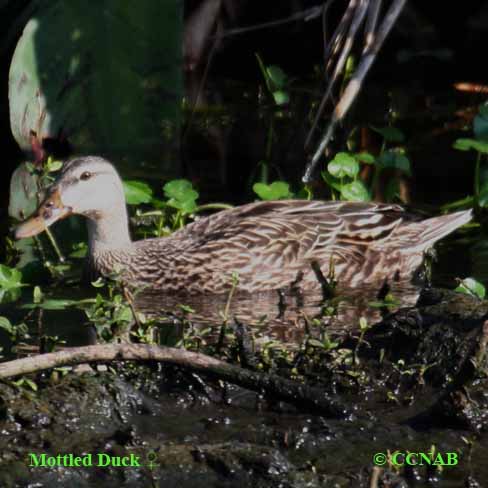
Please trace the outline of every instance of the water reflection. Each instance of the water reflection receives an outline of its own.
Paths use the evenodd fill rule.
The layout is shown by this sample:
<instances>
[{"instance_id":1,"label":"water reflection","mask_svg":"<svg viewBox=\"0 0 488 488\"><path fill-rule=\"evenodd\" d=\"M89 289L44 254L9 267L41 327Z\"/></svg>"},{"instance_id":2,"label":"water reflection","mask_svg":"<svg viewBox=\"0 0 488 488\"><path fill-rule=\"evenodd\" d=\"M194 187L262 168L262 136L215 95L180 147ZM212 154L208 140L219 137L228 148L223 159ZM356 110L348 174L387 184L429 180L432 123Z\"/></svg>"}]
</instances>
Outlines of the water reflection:
<instances>
[{"instance_id":1,"label":"water reflection","mask_svg":"<svg viewBox=\"0 0 488 488\"><path fill-rule=\"evenodd\" d=\"M323 294L319 292L303 294L293 291L280 292L272 291L257 293L236 292L229 299L229 295L196 295L184 294L170 295L153 291L143 292L136 297L136 308L147 315L159 317L163 323L174 326L189 323L196 327L215 327L216 333L226 316L229 323L238 322L252 327L255 335L288 343L299 343L304 335L324 330L339 335L345 334L358 329L359 319L363 316L370 325L381 321L384 316L402 307L413 306L417 301L421 288L410 283L396 283L390 287L372 286L350 289L337 289L334 298L324 300Z\"/></svg>"}]
</instances>

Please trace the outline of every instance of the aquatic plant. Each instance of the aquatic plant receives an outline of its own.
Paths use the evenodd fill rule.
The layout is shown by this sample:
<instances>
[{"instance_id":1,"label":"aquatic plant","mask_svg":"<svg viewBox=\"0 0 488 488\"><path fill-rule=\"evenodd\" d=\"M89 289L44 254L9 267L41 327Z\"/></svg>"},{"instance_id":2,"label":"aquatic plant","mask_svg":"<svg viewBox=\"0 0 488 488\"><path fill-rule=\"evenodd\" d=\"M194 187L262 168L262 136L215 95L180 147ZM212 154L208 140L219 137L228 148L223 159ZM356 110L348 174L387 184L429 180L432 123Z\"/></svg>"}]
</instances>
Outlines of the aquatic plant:
<instances>
[{"instance_id":1,"label":"aquatic plant","mask_svg":"<svg viewBox=\"0 0 488 488\"><path fill-rule=\"evenodd\" d=\"M26 285L22 281L22 273L18 270L14 268L9 267L3 264L0 264L0 303L4 303L8 302L15 301L20 297L22 287Z\"/></svg>"},{"instance_id":2,"label":"aquatic plant","mask_svg":"<svg viewBox=\"0 0 488 488\"><path fill-rule=\"evenodd\" d=\"M365 151L360 152L346 151L338 152L328 164L326 169L321 173L324 180L330 188L332 199L338 199L356 201L370 201L377 189L381 173L388 169L394 169L410 177L411 173L411 165L404 146L405 136L400 130L392 126L382 128L372 127L374 131L381 135L383 139L380 151L377 156ZM385 197L386 201L394 201L398 196L397 180L394 176L387 186ZM369 165L373 167L373 176L368 185L359 177L361 170L361 165Z\"/></svg>"},{"instance_id":3,"label":"aquatic plant","mask_svg":"<svg viewBox=\"0 0 488 488\"><path fill-rule=\"evenodd\" d=\"M473 296L474 296L480 299L484 299L486 295L486 291L485 286L474 278L469 277L459 280L459 284L455 290L455 291Z\"/></svg>"},{"instance_id":4,"label":"aquatic plant","mask_svg":"<svg viewBox=\"0 0 488 488\"><path fill-rule=\"evenodd\" d=\"M488 178L486 171L482 172L482 163L488 161L488 102L479 107L478 114L474 117L472 130L474 134L472 138L458 138L453 145L454 148L461 151L475 151L476 155L475 162L473 190L473 196L446 205L445 208L453 208L464 207L472 205L476 207L488 207Z\"/></svg>"}]
</instances>

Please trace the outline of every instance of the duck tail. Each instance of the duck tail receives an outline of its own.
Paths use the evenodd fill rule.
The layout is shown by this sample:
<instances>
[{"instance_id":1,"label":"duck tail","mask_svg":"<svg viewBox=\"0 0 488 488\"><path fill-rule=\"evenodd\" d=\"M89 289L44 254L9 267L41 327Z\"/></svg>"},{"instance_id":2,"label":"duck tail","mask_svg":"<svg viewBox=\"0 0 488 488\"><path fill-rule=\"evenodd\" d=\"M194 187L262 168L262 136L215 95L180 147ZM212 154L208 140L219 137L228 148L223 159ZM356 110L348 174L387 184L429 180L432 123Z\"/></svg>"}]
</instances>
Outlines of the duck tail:
<instances>
[{"instance_id":1,"label":"duck tail","mask_svg":"<svg viewBox=\"0 0 488 488\"><path fill-rule=\"evenodd\" d=\"M456 229L469 222L472 218L472 211L470 208L469 210L461 211L428 219L410 226L412 231L412 236L415 236L415 242L414 246L420 250L426 250L435 244L436 242L452 232Z\"/></svg>"}]
</instances>

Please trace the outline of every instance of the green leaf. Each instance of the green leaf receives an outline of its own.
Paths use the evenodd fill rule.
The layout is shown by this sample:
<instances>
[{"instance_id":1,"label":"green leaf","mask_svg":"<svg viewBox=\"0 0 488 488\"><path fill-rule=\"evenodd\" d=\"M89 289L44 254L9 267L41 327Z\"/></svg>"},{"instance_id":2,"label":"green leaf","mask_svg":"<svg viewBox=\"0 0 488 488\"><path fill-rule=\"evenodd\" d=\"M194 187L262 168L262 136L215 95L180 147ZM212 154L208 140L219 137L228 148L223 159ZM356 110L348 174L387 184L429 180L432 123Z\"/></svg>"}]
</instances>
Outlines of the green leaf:
<instances>
[{"instance_id":1,"label":"green leaf","mask_svg":"<svg viewBox=\"0 0 488 488\"><path fill-rule=\"evenodd\" d=\"M9 335L11 335L15 334L15 329L13 325L11 323L6 317L0 316L0 329L2 329L6 331Z\"/></svg>"},{"instance_id":2,"label":"green leaf","mask_svg":"<svg viewBox=\"0 0 488 488\"><path fill-rule=\"evenodd\" d=\"M172 207L182 211L183 212L187 214L194 212L197 207L197 205L194 199L190 198L186 200L180 200L172 199L168 200L167 204Z\"/></svg>"},{"instance_id":3,"label":"green leaf","mask_svg":"<svg viewBox=\"0 0 488 488\"><path fill-rule=\"evenodd\" d=\"M82 301L66 299L45 299L40 303L29 303L23 304L20 308L29 310L39 308L46 310L64 310L67 308L74 306L79 306Z\"/></svg>"},{"instance_id":4,"label":"green leaf","mask_svg":"<svg viewBox=\"0 0 488 488\"><path fill-rule=\"evenodd\" d=\"M485 182L480 190L478 198L478 203L481 207L485 208L488 207L488 181L486 182Z\"/></svg>"},{"instance_id":5,"label":"green leaf","mask_svg":"<svg viewBox=\"0 0 488 488\"><path fill-rule=\"evenodd\" d=\"M83 258L87 256L88 252L88 245L84 242L78 242L73 245L72 248L73 249L69 256L75 258Z\"/></svg>"},{"instance_id":6,"label":"green leaf","mask_svg":"<svg viewBox=\"0 0 488 488\"><path fill-rule=\"evenodd\" d=\"M0 288L9 289L23 286L22 285L21 281L22 279L22 273L18 270L14 268L11 268L5 265L0 264Z\"/></svg>"},{"instance_id":7,"label":"green leaf","mask_svg":"<svg viewBox=\"0 0 488 488\"><path fill-rule=\"evenodd\" d=\"M325 182L332 188L340 192L342 187L340 180L331 175L328 171L323 171L321 174Z\"/></svg>"},{"instance_id":8,"label":"green leaf","mask_svg":"<svg viewBox=\"0 0 488 488\"><path fill-rule=\"evenodd\" d=\"M110 154L122 154L131 158L160 157L165 144L161 122L176 122L181 109L182 79L181 71L182 2L175 1L143 0L135 3L116 0L100 0L94 3L81 0L51 0L43 3L27 23L14 51L9 74L9 96L12 133L23 151L31 152L31 131L35 132L39 141L68 135L75 152L104 151Z\"/></svg>"},{"instance_id":9,"label":"green leaf","mask_svg":"<svg viewBox=\"0 0 488 488\"><path fill-rule=\"evenodd\" d=\"M378 128L372 126L371 128L378 133L388 142L397 143L401 143L405 141L405 137L402 131L397 128L393 127L388 127Z\"/></svg>"},{"instance_id":10,"label":"green leaf","mask_svg":"<svg viewBox=\"0 0 488 488\"><path fill-rule=\"evenodd\" d=\"M192 183L185 179L177 179L169 182L164 185L163 189L165 196L169 199L167 204L186 213L192 213L197 206L196 201L199 196L199 194L193 187Z\"/></svg>"},{"instance_id":11,"label":"green leaf","mask_svg":"<svg viewBox=\"0 0 488 488\"><path fill-rule=\"evenodd\" d=\"M287 92L281 90L277 90L272 92L274 100L277 105L283 105L288 104L290 100L289 95Z\"/></svg>"},{"instance_id":12,"label":"green leaf","mask_svg":"<svg viewBox=\"0 0 488 488\"><path fill-rule=\"evenodd\" d=\"M454 148L463 151L467 151L472 149L480 153L484 154L488 154L488 142L484 142L484 141L467 138L460 138L462 139L457 139L453 145Z\"/></svg>"},{"instance_id":13,"label":"green leaf","mask_svg":"<svg viewBox=\"0 0 488 488\"><path fill-rule=\"evenodd\" d=\"M356 160L366 164L374 164L376 160L376 158L371 154L367 152L362 152L354 154L354 156Z\"/></svg>"},{"instance_id":14,"label":"green leaf","mask_svg":"<svg viewBox=\"0 0 488 488\"><path fill-rule=\"evenodd\" d=\"M48 172L54 172L58 171L62 168L63 164L63 162L58 160L53 160L50 156L46 164Z\"/></svg>"},{"instance_id":15,"label":"green leaf","mask_svg":"<svg viewBox=\"0 0 488 488\"><path fill-rule=\"evenodd\" d=\"M341 196L344 200L355 201L369 201L371 198L367 189L362 181L357 180L347 184L342 187L341 192Z\"/></svg>"},{"instance_id":16,"label":"green leaf","mask_svg":"<svg viewBox=\"0 0 488 488\"><path fill-rule=\"evenodd\" d=\"M385 201L390 202L392 202L396 200L394 199L400 198L400 188L399 181L397 178L393 178L388 181L388 182L386 186L384 194L385 194Z\"/></svg>"},{"instance_id":17,"label":"green leaf","mask_svg":"<svg viewBox=\"0 0 488 488\"><path fill-rule=\"evenodd\" d=\"M307 345L312 346L318 348L324 348L324 344L318 340L313 338L311 338L307 340Z\"/></svg>"},{"instance_id":18,"label":"green leaf","mask_svg":"<svg viewBox=\"0 0 488 488\"><path fill-rule=\"evenodd\" d=\"M278 66L272 65L266 68L266 73L268 78L274 85L277 89L281 89L286 85L287 81L287 76L283 70Z\"/></svg>"},{"instance_id":19,"label":"green leaf","mask_svg":"<svg viewBox=\"0 0 488 488\"><path fill-rule=\"evenodd\" d=\"M333 160L329 163L327 169L331 175L337 178L341 178L346 177L355 178L359 172L359 164L355 158L355 157L348 153L344 152L340 152L335 155Z\"/></svg>"},{"instance_id":20,"label":"green leaf","mask_svg":"<svg viewBox=\"0 0 488 488\"><path fill-rule=\"evenodd\" d=\"M10 216L18 220L23 220L32 214L37 208L38 204L37 195L39 179L38 176L29 171L28 163L24 162L15 169L11 177L10 184L10 198L8 212Z\"/></svg>"},{"instance_id":21,"label":"green leaf","mask_svg":"<svg viewBox=\"0 0 488 488\"><path fill-rule=\"evenodd\" d=\"M359 327L362 332L367 330L369 327L367 320L364 316L361 316L359 320Z\"/></svg>"},{"instance_id":22,"label":"green leaf","mask_svg":"<svg viewBox=\"0 0 488 488\"><path fill-rule=\"evenodd\" d=\"M404 172L405 173L410 176L411 174L411 166L408 157L404 154L403 150L391 149L382 153L378 159L378 164L385 168L394 168Z\"/></svg>"},{"instance_id":23,"label":"green leaf","mask_svg":"<svg viewBox=\"0 0 488 488\"><path fill-rule=\"evenodd\" d=\"M485 298L486 291L485 286L473 278L466 278L461 281L459 285L455 290L455 291L463 293L477 297L481 299Z\"/></svg>"},{"instance_id":24,"label":"green leaf","mask_svg":"<svg viewBox=\"0 0 488 488\"><path fill-rule=\"evenodd\" d=\"M475 118L473 124L473 131L477 140L485 142L488 142L488 105L485 104L480 106L478 115Z\"/></svg>"},{"instance_id":25,"label":"green leaf","mask_svg":"<svg viewBox=\"0 0 488 488\"><path fill-rule=\"evenodd\" d=\"M23 378L25 384L31 388L31 390L36 391L34 392L38 391L38 388L36 383L30 379L26 377Z\"/></svg>"},{"instance_id":26,"label":"green leaf","mask_svg":"<svg viewBox=\"0 0 488 488\"><path fill-rule=\"evenodd\" d=\"M150 203L153 197L153 192L151 188L147 183L139 181L133 180L124 181L123 185L126 202L131 205L137 205L143 203Z\"/></svg>"},{"instance_id":27,"label":"green leaf","mask_svg":"<svg viewBox=\"0 0 488 488\"><path fill-rule=\"evenodd\" d=\"M275 181L269 185L262 183L255 183L253 186L253 191L263 200L275 200L292 198L294 194L290 192L289 185L288 183L281 181Z\"/></svg>"},{"instance_id":28,"label":"green leaf","mask_svg":"<svg viewBox=\"0 0 488 488\"><path fill-rule=\"evenodd\" d=\"M17 300L20 297L22 284L22 273L18 270L14 268L10 268L6 265L0 264L0 303L5 302L9 302Z\"/></svg>"},{"instance_id":29,"label":"green leaf","mask_svg":"<svg viewBox=\"0 0 488 488\"><path fill-rule=\"evenodd\" d=\"M114 321L115 323L119 323L123 322L128 323L132 322L133 318L132 312L130 308L127 306L123 306L116 309L114 315Z\"/></svg>"},{"instance_id":30,"label":"green leaf","mask_svg":"<svg viewBox=\"0 0 488 488\"><path fill-rule=\"evenodd\" d=\"M35 286L33 292L33 303L38 304L42 302L43 298L43 294L40 287L39 286Z\"/></svg>"},{"instance_id":31,"label":"green leaf","mask_svg":"<svg viewBox=\"0 0 488 488\"><path fill-rule=\"evenodd\" d=\"M169 182L164 185L163 190L166 197L181 201L192 199L196 200L199 195L197 191L193 188L192 182L185 179L177 179Z\"/></svg>"}]
</instances>

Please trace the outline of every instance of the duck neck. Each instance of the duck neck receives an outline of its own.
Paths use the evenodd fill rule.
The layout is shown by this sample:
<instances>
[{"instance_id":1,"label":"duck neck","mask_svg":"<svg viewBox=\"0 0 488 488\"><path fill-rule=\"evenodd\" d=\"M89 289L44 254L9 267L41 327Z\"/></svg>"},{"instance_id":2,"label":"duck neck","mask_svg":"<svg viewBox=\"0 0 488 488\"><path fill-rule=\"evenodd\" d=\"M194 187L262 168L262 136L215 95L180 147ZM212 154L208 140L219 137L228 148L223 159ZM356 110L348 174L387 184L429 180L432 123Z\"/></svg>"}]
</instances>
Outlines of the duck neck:
<instances>
[{"instance_id":1,"label":"duck neck","mask_svg":"<svg viewBox=\"0 0 488 488\"><path fill-rule=\"evenodd\" d=\"M124 204L122 207L111 213L99 213L89 216L87 221L89 244L90 254L99 254L108 251L127 249L131 247L132 243L129 233L127 209Z\"/></svg>"}]
</instances>

